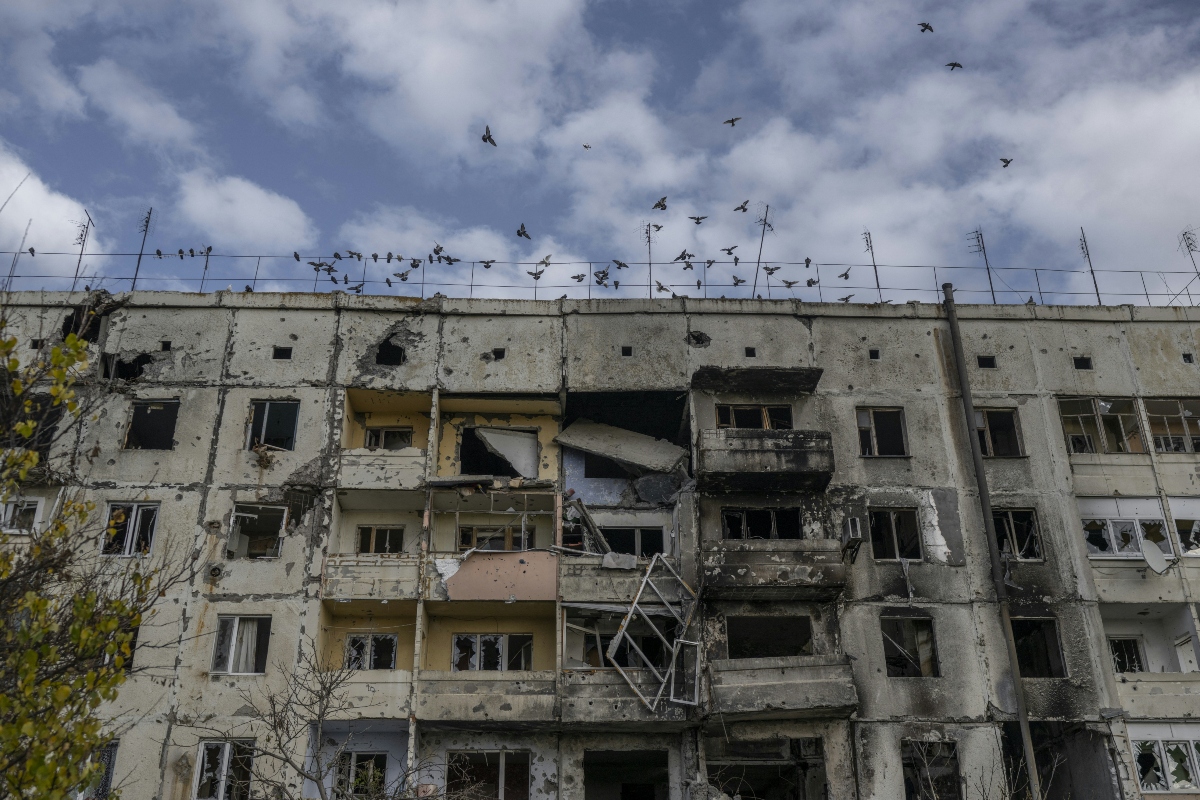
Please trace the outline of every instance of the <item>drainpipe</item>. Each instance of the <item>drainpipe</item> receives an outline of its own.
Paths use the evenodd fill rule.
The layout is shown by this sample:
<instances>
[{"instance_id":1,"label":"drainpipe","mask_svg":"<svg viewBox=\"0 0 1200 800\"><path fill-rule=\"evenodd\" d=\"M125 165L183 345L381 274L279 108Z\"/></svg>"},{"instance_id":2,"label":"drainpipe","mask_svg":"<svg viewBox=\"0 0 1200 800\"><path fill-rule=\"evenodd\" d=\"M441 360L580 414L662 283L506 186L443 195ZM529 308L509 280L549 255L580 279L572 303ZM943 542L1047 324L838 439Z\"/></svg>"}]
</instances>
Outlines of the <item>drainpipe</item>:
<instances>
[{"instance_id":1,"label":"drainpipe","mask_svg":"<svg viewBox=\"0 0 1200 800\"><path fill-rule=\"evenodd\" d=\"M1005 572L997 540L989 491L986 479L979 440L975 432L975 412L951 282L942 285L944 297L944 306L951 333L954 357L961 389L962 404L983 520L991 563L992 578L1000 612L1011 672L1029 784L1030 794L1037 800L1041 800L1040 782L1030 730L1023 686L1021 679L1015 642L1012 631L1007 589L1004 580Z\"/></svg>"}]
</instances>

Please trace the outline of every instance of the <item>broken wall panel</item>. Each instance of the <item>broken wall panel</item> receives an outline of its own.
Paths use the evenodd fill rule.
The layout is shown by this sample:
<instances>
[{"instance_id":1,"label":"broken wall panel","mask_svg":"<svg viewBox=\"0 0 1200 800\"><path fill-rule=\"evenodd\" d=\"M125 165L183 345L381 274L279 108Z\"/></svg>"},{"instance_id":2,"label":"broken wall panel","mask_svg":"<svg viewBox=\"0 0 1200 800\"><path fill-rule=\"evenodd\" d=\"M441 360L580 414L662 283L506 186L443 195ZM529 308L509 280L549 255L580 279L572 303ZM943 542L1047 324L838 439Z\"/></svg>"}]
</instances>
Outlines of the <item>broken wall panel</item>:
<instances>
[{"instance_id":1,"label":"broken wall panel","mask_svg":"<svg viewBox=\"0 0 1200 800\"><path fill-rule=\"evenodd\" d=\"M556 441L561 445L625 464L640 470L651 472L670 473L682 465L687 457L687 451L669 442L631 431L581 418L573 422L556 436Z\"/></svg>"}]
</instances>

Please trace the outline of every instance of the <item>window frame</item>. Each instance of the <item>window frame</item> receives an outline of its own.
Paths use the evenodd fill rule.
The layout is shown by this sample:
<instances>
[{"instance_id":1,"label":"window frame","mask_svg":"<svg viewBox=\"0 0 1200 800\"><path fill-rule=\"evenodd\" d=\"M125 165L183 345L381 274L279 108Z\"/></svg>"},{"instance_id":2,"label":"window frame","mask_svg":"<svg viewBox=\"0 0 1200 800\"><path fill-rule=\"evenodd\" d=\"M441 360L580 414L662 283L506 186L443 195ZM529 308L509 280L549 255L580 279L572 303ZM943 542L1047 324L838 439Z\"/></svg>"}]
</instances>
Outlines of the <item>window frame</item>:
<instances>
[{"instance_id":1,"label":"window frame","mask_svg":"<svg viewBox=\"0 0 1200 800\"><path fill-rule=\"evenodd\" d=\"M266 675L267 653L269 646L272 615L250 615L218 614L216 631L217 637L214 642L214 650L209 672L216 675ZM241 672L233 671L233 667L237 660L238 633L244 620L252 619L258 621L266 620L267 624L265 637L261 630L255 630L255 672ZM228 649L224 656L224 669L218 668L217 663L220 652L220 633L222 621L232 618L234 622L229 636ZM257 651L258 642L265 638L267 646L260 655ZM261 662L262 669L257 668Z\"/></svg>"},{"instance_id":2,"label":"window frame","mask_svg":"<svg viewBox=\"0 0 1200 800\"><path fill-rule=\"evenodd\" d=\"M195 774L193 778L192 796L193 800L228 800L230 787L230 766L237 746L247 748L242 754L248 754L249 764L246 786L246 796L250 796L250 790L253 784L254 739L229 739L203 740L199 743ZM199 795L206 749L214 745L221 746L221 758L218 770L218 790L216 794L203 797Z\"/></svg>"},{"instance_id":3,"label":"window frame","mask_svg":"<svg viewBox=\"0 0 1200 800\"><path fill-rule=\"evenodd\" d=\"M446 756L446 784L448 790L457 779L450 774L453 769L453 762L456 756L482 755L486 758L494 753L498 758L497 785L498 790L494 800L506 800L505 793L507 778L507 763L509 754L523 754L526 772L527 784L522 796L526 798L533 797L530 787L533 777L532 765L534 756L530 750L516 748L510 749L488 750L484 749L472 750L448 750Z\"/></svg>"},{"instance_id":4,"label":"window frame","mask_svg":"<svg viewBox=\"0 0 1200 800\"><path fill-rule=\"evenodd\" d=\"M1109 646L1111 662L1116 675L1128 674L1135 674L1147 672L1147 661L1145 645L1142 635L1109 635L1105 637ZM1132 642L1139 669L1131 671L1122 671L1117 668L1117 654L1113 648L1114 642Z\"/></svg>"},{"instance_id":5,"label":"window frame","mask_svg":"<svg viewBox=\"0 0 1200 800\"><path fill-rule=\"evenodd\" d=\"M414 430L412 426L394 425L383 425L379 426L364 426L364 448L372 451L379 450L386 452L396 452L413 447L413 436ZM408 444L399 448L385 448L384 443L387 433L406 433L408 437ZM379 436L379 444L371 445L370 440L373 433Z\"/></svg>"},{"instance_id":6,"label":"window frame","mask_svg":"<svg viewBox=\"0 0 1200 800\"><path fill-rule=\"evenodd\" d=\"M250 403L250 415L247 425L244 450L252 450L257 446L263 446L282 451L295 451L299 428L301 401L293 399L252 399ZM290 435L291 447L283 447L262 442L260 438L265 431L270 422L270 410L272 405L291 406L295 407L295 417ZM255 430L255 420L258 415L257 410L259 404L263 406L262 424L260 432Z\"/></svg>"},{"instance_id":7,"label":"window frame","mask_svg":"<svg viewBox=\"0 0 1200 800\"><path fill-rule=\"evenodd\" d=\"M470 550L477 549L481 552L523 552L533 549L536 530L534 526L526 526L523 530L521 526L508 525L459 525L456 532L457 552L462 553ZM505 545L503 549L478 549L480 531L498 531L503 529ZM471 537L471 545L463 545L463 534L469 530ZM516 548L512 544L520 539L523 546Z\"/></svg>"},{"instance_id":8,"label":"window frame","mask_svg":"<svg viewBox=\"0 0 1200 800\"><path fill-rule=\"evenodd\" d=\"M1037 616L1031 615L1029 616L1011 616L1009 622L1013 637L1014 643L1018 642L1015 630L1011 628L1015 623L1028 621L1049 622L1053 629L1053 643L1057 657L1057 662L1061 669L1062 675L1028 675L1021 671L1021 679L1043 679L1060 680L1070 678L1070 673L1062 644L1062 639L1057 617L1051 615ZM1053 672L1054 657L1051 657L1051 671ZM1019 644L1017 644L1018 650L1018 667L1019 665Z\"/></svg>"},{"instance_id":9,"label":"window frame","mask_svg":"<svg viewBox=\"0 0 1200 800\"><path fill-rule=\"evenodd\" d=\"M286 534L289 520L290 508L285 506L250 503L235 503L234 507L231 512L231 540L227 542L226 557L231 560L265 560L276 559L280 557L284 538ZM244 517L258 516L245 511L239 511L238 508L268 509L276 511L282 511L280 527L276 535L274 550L263 555L250 555L240 556L236 554L242 538L248 538L250 534L242 533L240 519ZM228 546L235 543L233 536L237 536L236 546L232 548Z\"/></svg>"},{"instance_id":10,"label":"window frame","mask_svg":"<svg viewBox=\"0 0 1200 800\"><path fill-rule=\"evenodd\" d=\"M180 398L174 398L152 399L142 398L131 400L129 418L121 450L134 451L169 452L175 450L175 435L178 425L179 413L181 409ZM172 420L171 439L171 446L166 448L130 447L130 438L133 432L134 421L137 417L138 407L150 407L148 406L160 405L164 406L171 405L175 406L175 413Z\"/></svg>"},{"instance_id":11,"label":"window frame","mask_svg":"<svg viewBox=\"0 0 1200 800\"><path fill-rule=\"evenodd\" d=\"M921 523L921 517L919 509L914 507L867 507L867 525L871 546L872 560L878 562L893 562L898 563L903 560L912 563L924 561L925 551ZM913 517L918 553L916 558L909 558L901 555L900 543L897 531L896 518L899 513L911 513ZM873 528L873 516L877 513L888 513L892 549L895 557L880 557L875 554L875 538Z\"/></svg>"},{"instance_id":12,"label":"window frame","mask_svg":"<svg viewBox=\"0 0 1200 800\"><path fill-rule=\"evenodd\" d=\"M1066 448L1069 455L1143 455L1147 454L1145 431L1142 430L1141 412L1143 410L1136 397L1061 396L1056 398L1059 404L1059 412L1060 424L1063 429ZM1136 439L1140 444L1141 450L1123 449L1115 449L1111 442L1105 420L1109 417L1115 417L1120 426L1122 444ZM1085 450L1075 450L1071 440L1071 436L1089 436L1084 419L1089 419L1097 437L1097 449ZM1105 412L1099 404L1106 402L1113 403L1118 401L1131 403L1133 408L1131 413ZM1061 405L1065 402L1087 402L1090 410L1087 414L1077 413L1065 414ZM1068 418L1076 418L1083 433L1069 433L1065 423ZM1134 425L1132 436L1128 434L1123 419L1127 417L1132 418Z\"/></svg>"},{"instance_id":13,"label":"window frame","mask_svg":"<svg viewBox=\"0 0 1200 800\"><path fill-rule=\"evenodd\" d=\"M937 643L937 624L933 617L928 615L898 615L894 613L890 614L886 612L879 615L879 627L884 654L884 667L885 677L890 678L906 679L915 678L920 679L941 678L940 661L940 655ZM916 660L901 644L887 634L883 627L885 622L915 623L919 622L928 624L931 649L932 674L912 675L890 675L887 657L887 640L891 641L893 646L906 656L923 671L918 652Z\"/></svg>"},{"instance_id":14,"label":"window frame","mask_svg":"<svg viewBox=\"0 0 1200 800\"><path fill-rule=\"evenodd\" d=\"M115 759L119 748L120 738L115 738L89 755L88 761L97 761L103 765L103 771L93 777L88 785L76 791L75 796L76 800L106 800L111 797L113 780L115 776Z\"/></svg>"},{"instance_id":15,"label":"window frame","mask_svg":"<svg viewBox=\"0 0 1200 800\"><path fill-rule=\"evenodd\" d=\"M976 418L975 428L981 447L983 457L999 459L1006 458L1022 458L1027 457L1024 447L1018 409L1014 407L986 407L975 409ZM1017 452L1013 453L997 455L995 451L995 439L992 433L992 422L990 416L994 414L1006 414L1011 415L1013 432Z\"/></svg>"},{"instance_id":16,"label":"window frame","mask_svg":"<svg viewBox=\"0 0 1200 800\"><path fill-rule=\"evenodd\" d=\"M1164 537L1171 551L1163 553L1163 557L1168 560L1174 560L1177 556L1165 515L1157 517L1143 517L1135 515L1122 515L1107 517L1097 515L1081 516L1081 528L1083 532L1085 548L1089 559L1106 560L1145 560L1144 551L1147 542L1158 547L1154 542L1145 538L1144 523L1161 523ZM1105 533L1106 541L1112 549L1107 552L1092 552L1093 545L1089 542L1089 532L1085 522L1105 522ZM1120 551L1114 529L1114 523L1132 523L1137 547L1135 551Z\"/></svg>"},{"instance_id":17,"label":"window frame","mask_svg":"<svg viewBox=\"0 0 1200 800\"><path fill-rule=\"evenodd\" d=\"M998 545L1003 555L1005 542L1009 542L1009 554L1012 559L1019 562L1033 563L1045 561L1045 545L1042 537L1036 509L1032 508L993 508L993 524L998 516L1006 520L1009 524L1004 527L1003 532L997 527ZM1032 538L1036 543L1038 556L1034 557L1024 557L1016 548L1016 542L1014 541L1015 527L1012 517L1014 513L1030 513L1033 531Z\"/></svg>"},{"instance_id":18,"label":"window frame","mask_svg":"<svg viewBox=\"0 0 1200 800\"><path fill-rule=\"evenodd\" d=\"M911 454L907 436L907 430L905 410L902 406L855 406L855 418L858 434L859 448L859 457L866 458L910 458ZM898 412L900 441L903 451L899 453L880 454L879 449L876 416L876 412ZM861 417L864 413L868 415L868 427L863 426ZM864 440L864 432L868 438ZM867 448L871 452L864 452Z\"/></svg>"},{"instance_id":19,"label":"window frame","mask_svg":"<svg viewBox=\"0 0 1200 800\"><path fill-rule=\"evenodd\" d=\"M661 549L656 553L668 558L671 554L666 527L642 526L603 526L599 529L608 542L608 532L619 532L632 531L634 538L634 554L638 559L647 560L653 558L655 552L648 555L643 554L642 539L644 533L658 534L661 538ZM626 552L613 550L613 552Z\"/></svg>"},{"instance_id":20,"label":"window frame","mask_svg":"<svg viewBox=\"0 0 1200 800\"><path fill-rule=\"evenodd\" d=\"M383 558L392 558L408 554L404 546L405 542L406 527L403 523L398 525L357 525L355 532L355 554L360 557ZM400 538L400 549L393 552L380 552L375 550L378 534L383 531L398 531ZM363 532L370 530L370 540L371 550L363 552L361 548Z\"/></svg>"},{"instance_id":21,"label":"window frame","mask_svg":"<svg viewBox=\"0 0 1200 800\"><path fill-rule=\"evenodd\" d=\"M108 501L106 512L106 535L101 547L101 556L120 558L147 557L153 550L153 546L157 536L157 526L160 516L161 502L132 502ZM107 530L111 529L114 509L119 507L132 509L132 513L127 518L125 526L125 539L120 552L105 552L108 548ZM139 538L138 531L140 527L143 512L153 508L154 518L149 535L149 544L144 550L138 551L134 549Z\"/></svg>"},{"instance_id":22,"label":"window frame","mask_svg":"<svg viewBox=\"0 0 1200 800\"><path fill-rule=\"evenodd\" d=\"M6 501L0 509L0 528L4 533L22 535L40 530L43 520L43 512L45 504L45 498L19 497ZM29 528L18 527L13 524L13 519L20 511L32 506L34 507L34 519Z\"/></svg>"},{"instance_id":23,"label":"window frame","mask_svg":"<svg viewBox=\"0 0 1200 800\"><path fill-rule=\"evenodd\" d=\"M1200 415L1192 415L1185 406L1186 402L1200 406L1200 399L1185 397L1144 397L1142 403L1149 429L1149 438L1156 454L1189 453L1193 454L1200 452ZM1182 441L1183 450L1159 448L1159 440L1163 438L1173 438L1174 434L1170 433L1170 426L1168 422L1166 434L1161 435L1154 433L1155 419L1166 420L1179 420L1184 433L1179 437ZM1179 413L1171 415L1151 412L1151 403L1175 403Z\"/></svg>"},{"instance_id":24,"label":"window frame","mask_svg":"<svg viewBox=\"0 0 1200 800\"><path fill-rule=\"evenodd\" d=\"M383 750L355 751L341 751L336 765L334 777L335 787L334 795L341 800L364 797L376 797L378 790L387 790L387 773L390 765L388 752ZM361 761L370 764L369 773L373 776L375 772L375 762L379 757L383 757L383 766L382 777L377 786L368 786L360 789L354 786Z\"/></svg>"},{"instance_id":25,"label":"window frame","mask_svg":"<svg viewBox=\"0 0 1200 800\"><path fill-rule=\"evenodd\" d=\"M398 653L399 634L393 633L380 633L372 631L352 631L347 633L344 644L344 669L352 671L395 671ZM389 638L392 642L392 663L390 667L380 667L374 666L375 660L376 638ZM352 653L352 639L366 639L365 657L361 666L353 666Z\"/></svg>"},{"instance_id":26,"label":"window frame","mask_svg":"<svg viewBox=\"0 0 1200 800\"><path fill-rule=\"evenodd\" d=\"M535 637L533 633L513 632L468 632L466 633L451 633L451 673L487 672L526 672L533 671L533 646ZM500 668L496 670L482 669L482 656L481 637L500 637L501 644L500 651ZM509 669L508 664L513 655L510 645L510 637L528 637L528 669ZM457 668L457 662L454 656L458 649L457 644L459 638L474 637L474 652L471 662L474 666L469 666L466 670ZM524 644L518 651L524 649Z\"/></svg>"},{"instance_id":27,"label":"window frame","mask_svg":"<svg viewBox=\"0 0 1200 800\"><path fill-rule=\"evenodd\" d=\"M792 404L726 403L718 403L715 407L716 429L762 430L794 430L794 417ZM743 428L736 424L736 411L751 411L756 409L760 412L761 427ZM788 427L773 427L771 415L772 410L786 410L788 419ZM728 421L722 422L722 411L727 415Z\"/></svg>"},{"instance_id":28,"label":"window frame","mask_svg":"<svg viewBox=\"0 0 1200 800\"><path fill-rule=\"evenodd\" d=\"M1172 739L1164 738L1152 738L1130 734L1129 741L1134 773L1132 777L1138 784L1139 792L1146 795L1181 793L1195 794L1200 788L1200 738L1183 736ZM1143 787L1138 755L1148 753L1153 756L1157 764L1159 775L1166 784L1163 788ZM1179 766L1179 762L1168 757L1168 745L1183 745L1183 752L1188 755L1186 767L1189 771L1189 785L1182 784L1176 785L1173 766ZM1151 745L1150 750L1146 749L1143 745Z\"/></svg>"},{"instance_id":29,"label":"window frame","mask_svg":"<svg viewBox=\"0 0 1200 800\"><path fill-rule=\"evenodd\" d=\"M721 507L722 541L747 542L786 541L802 541L804 537L802 508L798 506L772 506L768 507ZM771 513L771 531L768 537L753 537L746 535L747 527L745 520L748 512L756 512ZM796 537L779 537L778 517L780 511L795 513L797 520L797 529L800 535ZM731 537L726 518L731 515L740 515L742 520L742 537Z\"/></svg>"}]
</instances>

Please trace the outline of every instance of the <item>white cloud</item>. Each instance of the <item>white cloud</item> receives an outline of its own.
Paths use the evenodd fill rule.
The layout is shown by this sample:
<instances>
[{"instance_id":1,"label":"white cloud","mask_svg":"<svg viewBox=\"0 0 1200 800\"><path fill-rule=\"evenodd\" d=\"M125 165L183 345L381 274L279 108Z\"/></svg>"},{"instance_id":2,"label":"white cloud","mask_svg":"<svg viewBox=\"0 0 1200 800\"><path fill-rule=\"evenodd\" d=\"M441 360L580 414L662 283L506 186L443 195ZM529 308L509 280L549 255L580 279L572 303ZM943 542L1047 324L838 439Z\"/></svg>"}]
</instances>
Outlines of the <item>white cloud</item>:
<instances>
[{"instance_id":1,"label":"white cloud","mask_svg":"<svg viewBox=\"0 0 1200 800\"><path fill-rule=\"evenodd\" d=\"M130 72L108 59L103 59L80 69L80 85L87 94L89 101L104 112L112 122L121 127L131 142L153 146L166 150L194 150L196 146L196 132L194 126L178 114L173 106Z\"/></svg>"},{"instance_id":2,"label":"white cloud","mask_svg":"<svg viewBox=\"0 0 1200 800\"><path fill-rule=\"evenodd\" d=\"M215 249L240 253L284 253L313 247L317 239L317 232L313 223L294 200L263 188L241 177L216 175L206 170L194 170L181 175L179 183L179 196L176 214L185 223L211 242Z\"/></svg>"}]
</instances>

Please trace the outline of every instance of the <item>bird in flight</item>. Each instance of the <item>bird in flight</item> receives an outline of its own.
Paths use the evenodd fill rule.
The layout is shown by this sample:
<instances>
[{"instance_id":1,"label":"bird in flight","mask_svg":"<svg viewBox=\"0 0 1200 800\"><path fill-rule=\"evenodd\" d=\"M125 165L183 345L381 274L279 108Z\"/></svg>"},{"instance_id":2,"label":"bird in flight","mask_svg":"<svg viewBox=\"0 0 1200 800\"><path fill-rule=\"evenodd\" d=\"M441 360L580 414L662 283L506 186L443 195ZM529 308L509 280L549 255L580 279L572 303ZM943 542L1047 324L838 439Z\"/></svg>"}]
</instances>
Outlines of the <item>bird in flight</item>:
<instances>
[{"instance_id":1,"label":"bird in flight","mask_svg":"<svg viewBox=\"0 0 1200 800\"><path fill-rule=\"evenodd\" d=\"M550 259L552 254L548 254L540 261L535 265L544 268L550 266Z\"/></svg>"},{"instance_id":2,"label":"bird in flight","mask_svg":"<svg viewBox=\"0 0 1200 800\"><path fill-rule=\"evenodd\" d=\"M685 248L678 257L673 260L676 262L681 261L685 261L696 256L696 255L688 253Z\"/></svg>"},{"instance_id":3,"label":"bird in flight","mask_svg":"<svg viewBox=\"0 0 1200 800\"><path fill-rule=\"evenodd\" d=\"M652 224L653 228L656 232L662 230L663 226L659 224Z\"/></svg>"},{"instance_id":4,"label":"bird in flight","mask_svg":"<svg viewBox=\"0 0 1200 800\"><path fill-rule=\"evenodd\" d=\"M421 265L421 260L418 258L414 258L410 260L410 265L412 269L418 269Z\"/></svg>"},{"instance_id":5,"label":"bird in flight","mask_svg":"<svg viewBox=\"0 0 1200 800\"><path fill-rule=\"evenodd\" d=\"M778 266L766 266L762 269L768 276L773 274L778 271L782 267Z\"/></svg>"},{"instance_id":6,"label":"bird in flight","mask_svg":"<svg viewBox=\"0 0 1200 800\"><path fill-rule=\"evenodd\" d=\"M819 279L807 279L806 282L806 286L810 288L815 285L819 284Z\"/></svg>"},{"instance_id":7,"label":"bird in flight","mask_svg":"<svg viewBox=\"0 0 1200 800\"><path fill-rule=\"evenodd\" d=\"M845 272L838 275L838 277L844 280L848 280L851 268L848 268Z\"/></svg>"},{"instance_id":8,"label":"bird in flight","mask_svg":"<svg viewBox=\"0 0 1200 800\"><path fill-rule=\"evenodd\" d=\"M741 204L733 209L736 211L740 211L744 213L748 212L748 200L746 200Z\"/></svg>"},{"instance_id":9,"label":"bird in flight","mask_svg":"<svg viewBox=\"0 0 1200 800\"><path fill-rule=\"evenodd\" d=\"M433 253L436 255L440 255L444 250L443 246L435 242L435 246L433 249Z\"/></svg>"},{"instance_id":10,"label":"bird in flight","mask_svg":"<svg viewBox=\"0 0 1200 800\"><path fill-rule=\"evenodd\" d=\"M737 248L737 245L726 248L721 248L723 252L724 252L728 255L733 256L733 250Z\"/></svg>"},{"instance_id":11,"label":"bird in flight","mask_svg":"<svg viewBox=\"0 0 1200 800\"><path fill-rule=\"evenodd\" d=\"M490 126L485 125L485 134L481 137L483 142L488 143L494 146L498 146L492 135L490 131Z\"/></svg>"},{"instance_id":12,"label":"bird in flight","mask_svg":"<svg viewBox=\"0 0 1200 800\"><path fill-rule=\"evenodd\" d=\"M410 273L412 269L399 273L393 273L394 276L399 278L402 281L407 281Z\"/></svg>"},{"instance_id":13,"label":"bird in flight","mask_svg":"<svg viewBox=\"0 0 1200 800\"><path fill-rule=\"evenodd\" d=\"M958 62L951 62L945 65L945 66L949 67L952 72L955 69L959 69L963 68L962 64Z\"/></svg>"},{"instance_id":14,"label":"bird in flight","mask_svg":"<svg viewBox=\"0 0 1200 800\"><path fill-rule=\"evenodd\" d=\"M730 124L731 128L736 126L736 123L742 119L741 117L734 117L724 121L722 124Z\"/></svg>"},{"instance_id":15,"label":"bird in flight","mask_svg":"<svg viewBox=\"0 0 1200 800\"><path fill-rule=\"evenodd\" d=\"M742 279L734 275L732 276L733 284L735 287L743 283L747 282L746 279Z\"/></svg>"},{"instance_id":16,"label":"bird in flight","mask_svg":"<svg viewBox=\"0 0 1200 800\"><path fill-rule=\"evenodd\" d=\"M586 273L581 273L570 277L577 282L581 282L587 277Z\"/></svg>"},{"instance_id":17,"label":"bird in flight","mask_svg":"<svg viewBox=\"0 0 1200 800\"><path fill-rule=\"evenodd\" d=\"M665 292L670 291L669 288L662 284L661 281L655 280L656 286L656 290L659 292Z\"/></svg>"},{"instance_id":18,"label":"bird in flight","mask_svg":"<svg viewBox=\"0 0 1200 800\"><path fill-rule=\"evenodd\" d=\"M486 269L490 269L495 262L494 260L485 260L480 262L484 267Z\"/></svg>"},{"instance_id":19,"label":"bird in flight","mask_svg":"<svg viewBox=\"0 0 1200 800\"><path fill-rule=\"evenodd\" d=\"M524 223L522 223L517 231L517 236L525 238L531 240L530 236L526 230Z\"/></svg>"},{"instance_id":20,"label":"bird in flight","mask_svg":"<svg viewBox=\"0 0 1200 800\"><path fill-rule=\"evenodd\" d=\"M855 295L851 294L841 298L838 298L838 301L844 303L848 303L850 299Z\"/></svg>"},{"instance_id":21,"label":"bird in flight","mask_svg":"<svg viewBox=\"0 0 1200 800\"><path fill-rule=\"evenodd\" d=\"M685 260L683 269L685 270L694 269L694 265L689 260Z\"/></svg>"},{"instance_id":22,"label":"bird in flight","mask_svg":"<svg viewBox=\"0 0 1200 800\"><path fill-rule=\"evenodd\" d=\"M919 22L920 32L935 32L931 24L926 22Z\"/></svg>"},{"instance_id":23,"label":"bird in flight","mask_svg":"<svg viewBox=\"0 0 1200 800\"><path fill-rule=\"evenodd\" d=\"M1006 168L1012 163L1013 159L1009 158L1001 158L1001 163L1002 161L1003 167L1001 168Z\"/></svg>"},{"instance_id":24,"label":"bird in flight","mask_svg":"<svg viewBox=\"0 0 1200 800\"><path fill-rule=\"evenodd\" d=\"M799 283L799 280L792 280L782 279L782 283L788 288L790 289Z\"/></svg>"},{"instance_id":25,"label":"bird in flight","mask_svg":"<svg viewBox=\"0 0 1200 800\"><path fill-rule=\"evenodd\" d=\"M583 149L588 150L592 149L591 145L587 143L582 144L583 148Z\"/></svg>"},{"instance_id":26,"label":"bird in flight","mask_svg":"<svg viewBox=\"0 0 1200 800\"><path fill-rule=\"evenodd\" d=\"M708 216L690 216L689 219L693 220L696 225L700 225Z\"/></svg>"},{"instance_id":27,"label":"bird in flight","mask_svg":"<svg viewBox=\"0 0 1200 800\"><path fill-rule=\"evenodd\" d=\"M617 266L617 269L628 268L628 264L622 261L613 259L613 263ZM607 267L605 270L607 276Z\"/></svg>"},{"instance_id":28,"label":"bird in flight","mask_svg":"<svg viewBox=\"0 0 1200 800\"><path fill-rule=\"evenodd\" d=\"M652 210L666 210L667 208L666 202L667 198L665 195L652 206Z\"/></svg>"},{"instance_id":29,"label":"bird in flight","mask_svg":"<svg viewBox=\"0 0 1200 800\"><path fill-rule=\"evenodd\" d=\"M542 270L532 271L527 271L528 275L532 276L535 281L539 280L545 270L544 271L544 267Z\"/></svg>"},{"instance_id":30,"label":"bird in flight","mask_svg":"<svg viewBox=\"0 0 1200 800\"><path fill-rule=\"evenodd\" d=\"M707 259L705 264L706 268L711 267L715 262L715 260L709 259L708 261Z\"/></svg>"},{"instance_id":31,"label":"bird in flight","mask_svg":"<svg viewBox=\"0 0 1200 800\"><path fill-rule=\"evenodd\" d=\"M351 257L361 261L363 255L359 252L348 250L348 253Z\"/></svg>"}]
</instances>

